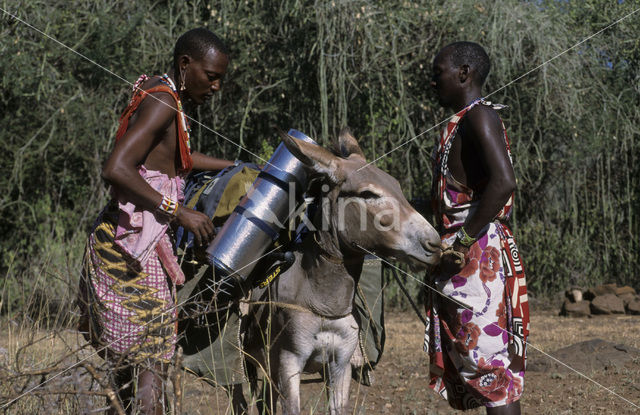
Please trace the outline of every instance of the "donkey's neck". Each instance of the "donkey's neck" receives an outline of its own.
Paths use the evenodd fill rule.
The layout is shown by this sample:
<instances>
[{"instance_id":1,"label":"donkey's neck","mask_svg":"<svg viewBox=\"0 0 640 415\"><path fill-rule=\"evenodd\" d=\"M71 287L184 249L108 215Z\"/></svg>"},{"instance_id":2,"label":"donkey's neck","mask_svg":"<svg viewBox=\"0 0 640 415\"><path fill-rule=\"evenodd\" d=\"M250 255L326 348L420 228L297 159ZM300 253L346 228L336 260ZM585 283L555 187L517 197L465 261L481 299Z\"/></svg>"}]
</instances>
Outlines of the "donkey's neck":
<instances>
[{"instance_id":1,"label":"donkey's neck","mask_svg":"<svg viewBox=\"0 0 640 415\"><path fill-rule=\"evenodd\" d=\"M355 291L362 268L365 255L345 250L334 235L326 231L318 231L307 239L301 264L304 271L309 290L305 290L304 303L313 311L325 317L341 317L351 313L352 305Z\"/></svg>"}]
</instances>

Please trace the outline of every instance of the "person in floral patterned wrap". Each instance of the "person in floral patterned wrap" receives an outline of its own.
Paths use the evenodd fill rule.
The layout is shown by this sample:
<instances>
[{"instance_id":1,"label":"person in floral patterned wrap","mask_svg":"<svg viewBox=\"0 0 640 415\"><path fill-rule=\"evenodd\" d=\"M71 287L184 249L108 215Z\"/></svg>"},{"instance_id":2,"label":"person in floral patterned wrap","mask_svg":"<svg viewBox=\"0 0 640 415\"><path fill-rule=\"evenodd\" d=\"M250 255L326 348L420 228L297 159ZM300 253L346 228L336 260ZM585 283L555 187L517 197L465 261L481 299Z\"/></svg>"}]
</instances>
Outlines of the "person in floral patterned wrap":
<instances>
[{"instance_id":1,"label":"person in floral patterned wrap","mask_svg":"<svg viewBox=\"0 0 640 415\"><path fill-rule=\"evenodd\" d=\"M424 347L430 358L430 386L458 410L486 406L488 414L520 414L519 400L523 390L529 317L524 269L512 234L506 223L510 215L516 183L511 158L509 143L504 126L496 111L504 107L482 99L481 90L490 69L489 57L481 46L470 42L457 42L444 47L434 59L432 85L442 106L455 110L456 114L449 120L434 150L433 208L438 218L443 246L447 246L440 267L433 274L432 284L438 291L429 290L425 307L428 315Z\"/></svg>"}]
</instances>

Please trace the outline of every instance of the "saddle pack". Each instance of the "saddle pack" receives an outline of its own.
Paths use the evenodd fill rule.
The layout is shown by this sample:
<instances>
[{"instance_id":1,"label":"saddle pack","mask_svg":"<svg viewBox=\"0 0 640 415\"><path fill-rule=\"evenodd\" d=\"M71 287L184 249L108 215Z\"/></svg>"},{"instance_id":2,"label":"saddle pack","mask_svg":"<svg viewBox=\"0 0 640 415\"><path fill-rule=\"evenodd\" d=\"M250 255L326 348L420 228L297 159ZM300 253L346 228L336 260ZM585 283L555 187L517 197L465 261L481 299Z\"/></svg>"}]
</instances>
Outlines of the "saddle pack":
<instances>
[{"instance_id":1,"label":"saddle pack","mask_svg":"<svg viewBox=\"0 0 640 415\"><path fill-rule=\"evenodd\" d=\"M183 366L197 375L218 385L230 385L246 381L242 351L242 315L239 305L235 302L217 305L215 295L218 281L213 267L208 261L205 249L193 246L193 234L179 227L175 234L178 258L186 278L186 283L178 289L177 300L179 307L179 344L183 350ZM353 368L353 377L365 385L371 384L371 372L381 357L384 347L384 305L382 265L379 259L367 258L365 262L354 302L353 312L360 327L358 357L358 362ZM210 172L193 173L187 177L184 206L202 212L211 218L217 234L261 172L256 164L240 162L218 173ZM265 288L292 265L294 256L290 253L269 255L262 259L250 276L251 286ZM272 248L281 245L284 252L293 244L301 241L307 233L303 225L281 231Z\"/></svg>"}]
</instances>

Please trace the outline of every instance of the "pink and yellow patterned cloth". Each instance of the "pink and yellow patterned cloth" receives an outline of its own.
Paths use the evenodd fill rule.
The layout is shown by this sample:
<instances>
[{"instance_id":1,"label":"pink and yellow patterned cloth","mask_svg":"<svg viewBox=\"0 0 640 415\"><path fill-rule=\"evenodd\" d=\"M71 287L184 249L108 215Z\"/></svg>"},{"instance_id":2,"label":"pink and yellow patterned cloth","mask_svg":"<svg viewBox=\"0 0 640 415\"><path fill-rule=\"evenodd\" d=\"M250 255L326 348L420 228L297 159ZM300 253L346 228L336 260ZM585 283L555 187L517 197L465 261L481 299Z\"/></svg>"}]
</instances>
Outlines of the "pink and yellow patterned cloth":
<instances>
[{"instance_id":1,"label":"pink and yellow patterned cloth","mask_svg":"<svg viewBox=\"0 0 640 415\"><path fill-rule=\"evenodd\" d=\"M505 223L509 217L513 201L513 194L495 219L480 232L475 243L470 247L466 266L455 275L437 274L432 281L439 292L429 291L427 295L426 308L428 315L424 347L430 358L430 386L456 409L467 409L480 406L493 407L501 406L517 401L523 391L526 354L526 341L529 329L529 315L524 271L512 233ZM479 104L492 106L496 109L502 108L479 98L456 114L448 123L434 152L435 168L433 194L434 207L440 219L442 242L452 246L455 240L455 234L474 210L481 196L455 180L447 168L448 155L459 124L468 110ZM510 156L509 141L504 131L505 145Z\"/></svg>"},{"instance_id":2,"label":"pink and yellow patterned cloth","mask_svg":"<svg viewBox=\"0 0 640 415\"><path fill-rule=\"evenodd\" d=\"M116 194L102 211L88 240L80 283L79 305L82 313L81 328L98 349L109 354L125 358L128 362L155 361L167 362L173 357L176 341L175 326L177 315L174 303L175 285L184 283L184 277L173 251L171 240L167 233L169 224L167 218L154 212L137 208L133 204L120 200ZM138 172L156 191L175 200L182 200L184 181L179 177L170 178L165 174L155 171L150 171L141 166Z\"/></svg>"}]
</instances>

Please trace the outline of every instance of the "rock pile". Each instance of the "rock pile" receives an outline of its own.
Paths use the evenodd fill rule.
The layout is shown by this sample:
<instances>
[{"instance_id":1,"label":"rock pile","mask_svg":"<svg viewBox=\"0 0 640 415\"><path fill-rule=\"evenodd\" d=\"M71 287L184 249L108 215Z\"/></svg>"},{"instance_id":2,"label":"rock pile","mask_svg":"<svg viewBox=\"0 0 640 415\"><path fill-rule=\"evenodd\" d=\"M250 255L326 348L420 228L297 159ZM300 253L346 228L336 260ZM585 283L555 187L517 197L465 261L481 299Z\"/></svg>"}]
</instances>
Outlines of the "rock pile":
<instances>
[{"instance_id":1,"label":"rock pile","mask_svg":"<svg viewBox=\"0 0 640 415\"><path fill-rule=\"evenodd\" d=\"M560 315L572 317L585 317L594 314L629 314L640 315L640 297L634 288L629 286L625 286L619 287L615 284L606 284L583 291L579 288L571 288L564 293L566 298L561 310Z\"/></svg>"}]
</instances>

